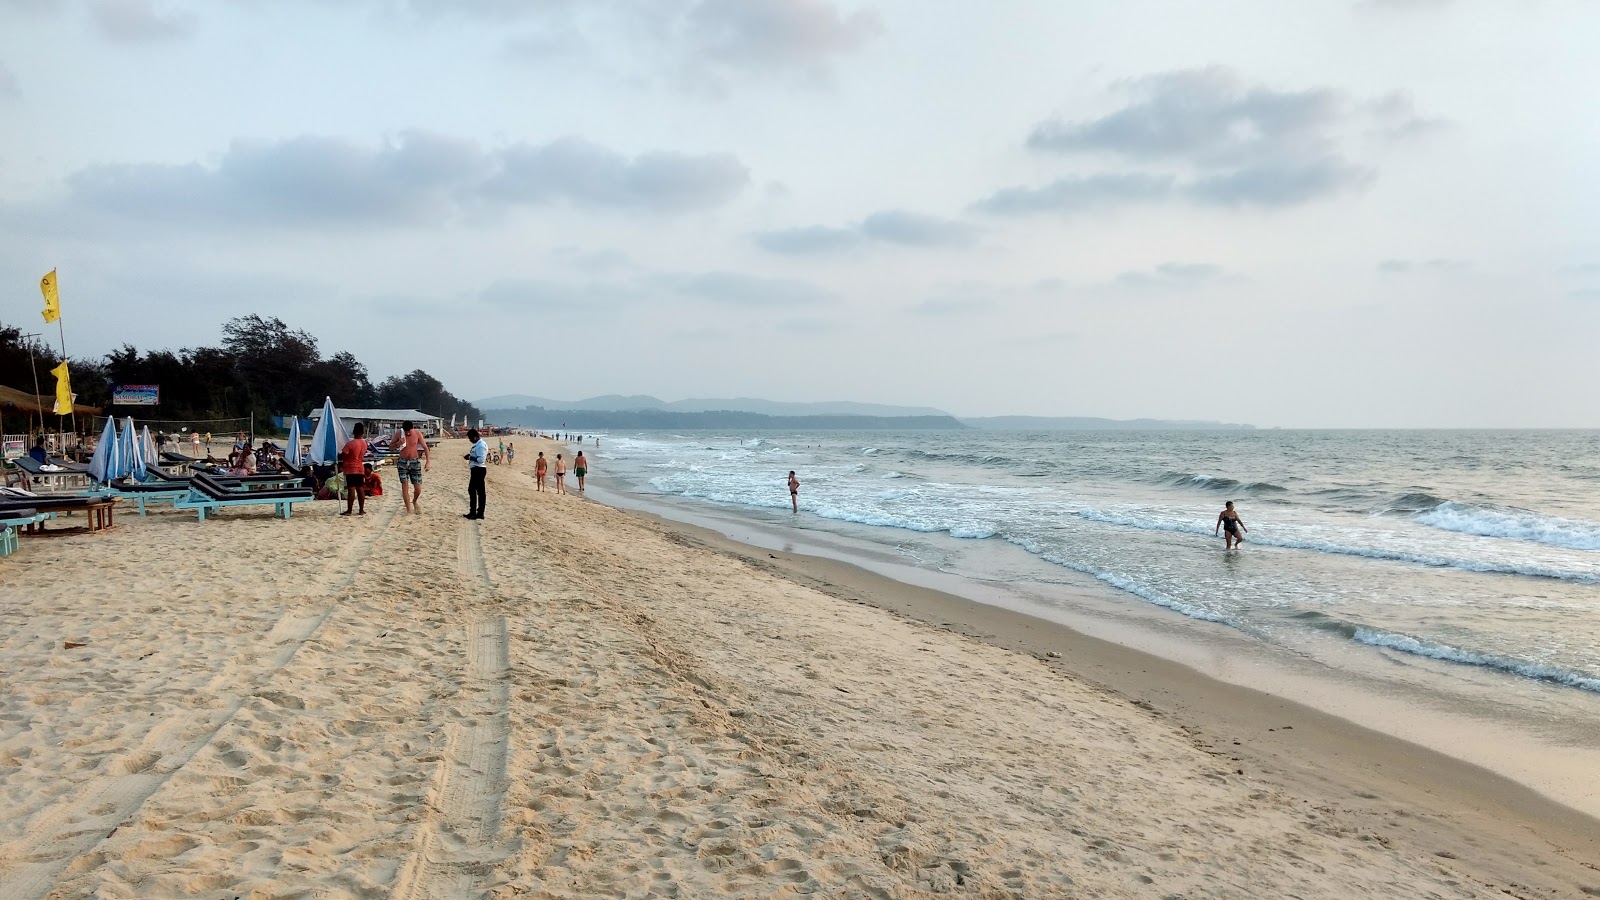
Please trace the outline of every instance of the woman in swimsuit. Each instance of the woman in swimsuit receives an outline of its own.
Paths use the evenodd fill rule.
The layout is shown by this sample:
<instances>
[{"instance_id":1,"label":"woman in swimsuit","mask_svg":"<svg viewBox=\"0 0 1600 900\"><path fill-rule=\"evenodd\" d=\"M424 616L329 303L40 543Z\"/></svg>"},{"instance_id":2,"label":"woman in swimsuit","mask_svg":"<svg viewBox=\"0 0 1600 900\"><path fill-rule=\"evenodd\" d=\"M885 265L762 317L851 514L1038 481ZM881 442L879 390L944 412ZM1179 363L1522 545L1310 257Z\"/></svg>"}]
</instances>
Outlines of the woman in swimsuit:
<instances>
[{"instance_id":1,"label":"woman in swimsuit","mask_svg":"<svg viewBox=\"0 0 1600 900\"><path fill-rule=\"evenodd\" d=\"M1235 509L1233 501L1227 501L1224 510L1219 513L1215 533L1226 530L1225 549L1235 549L1244 542L1241 534L1248 531Z\"/></svg>"},{"instance_id":2,"label":"woman in swimsuit","mask_svg":"<svg viewBox=\"0 0 1600 900\"><path fill-rule=\"evenodd\" d=\"M579 450L574 460L574 473L577 479L580 490L580 494L584 493L584 488L585 478L588 468L588 464L586 459L582 450Z\"/></svg>"}]
</instances>

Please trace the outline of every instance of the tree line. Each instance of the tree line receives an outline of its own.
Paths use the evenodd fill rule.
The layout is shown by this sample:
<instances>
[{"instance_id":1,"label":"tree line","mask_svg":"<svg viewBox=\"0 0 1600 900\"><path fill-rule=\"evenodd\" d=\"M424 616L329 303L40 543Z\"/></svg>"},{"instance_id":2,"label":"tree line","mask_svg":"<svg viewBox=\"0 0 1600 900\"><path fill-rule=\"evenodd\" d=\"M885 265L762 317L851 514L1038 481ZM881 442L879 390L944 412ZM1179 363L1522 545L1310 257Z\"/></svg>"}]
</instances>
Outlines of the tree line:
<instances>
[{"instance_id":1,"label":"tree line","mask_svg":"<svg viewBox=\"0 0 1600 900\"><path fill-rule=\"evenodd\" d=\"M448 418L454 415L473 422L482 415L476 407L450 393L439 380L420 369L373 384L366 366L345 350L324 358L319 351L316 338L304 330L292 329L278 318L252 315L230 319L223 325L221 346L141 351L129 343L101 358L73 358L68 362L77 403L109 409L113 384L152 384L160 386L159 406L139 408L138 416L165 420L243 418L254 415L259 423L274 415L304 415L330 397L337 407L415 409ZM45 344L33 342L31 348L21 329L0 323L0 385L33 394L36 376L40 394L53 397L55 381L51 371L62 359ZM4 411L7 419L24 417L13 410Z\"/></svg>"}]
</instances>

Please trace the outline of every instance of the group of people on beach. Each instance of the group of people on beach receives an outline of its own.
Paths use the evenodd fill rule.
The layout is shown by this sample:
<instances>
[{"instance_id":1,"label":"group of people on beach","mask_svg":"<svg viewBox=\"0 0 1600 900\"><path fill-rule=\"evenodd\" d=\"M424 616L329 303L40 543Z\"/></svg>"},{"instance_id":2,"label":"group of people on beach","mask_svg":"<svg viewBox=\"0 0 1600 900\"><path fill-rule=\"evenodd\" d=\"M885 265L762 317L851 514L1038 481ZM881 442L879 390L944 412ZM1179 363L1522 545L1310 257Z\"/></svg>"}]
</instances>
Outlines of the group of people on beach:
<instances>
[{"instance_id":1,"label":"group of people on beach","mask_svg":"<svg viewBox=\"0 0 1600 900\"><path fill-rule=\"evenodd\" d=\"M546 491L546 480L551 474L551 463L541 450L535 460L535 478L538 491ZM589 469L589 462L580 448L572 462L572 471L577 480L580 495L585 492L585 479ZM566 495L565 477L567 470L567 464L562 454L557 453L554 459L554 492Z\"/></svg>"}]
</instances>

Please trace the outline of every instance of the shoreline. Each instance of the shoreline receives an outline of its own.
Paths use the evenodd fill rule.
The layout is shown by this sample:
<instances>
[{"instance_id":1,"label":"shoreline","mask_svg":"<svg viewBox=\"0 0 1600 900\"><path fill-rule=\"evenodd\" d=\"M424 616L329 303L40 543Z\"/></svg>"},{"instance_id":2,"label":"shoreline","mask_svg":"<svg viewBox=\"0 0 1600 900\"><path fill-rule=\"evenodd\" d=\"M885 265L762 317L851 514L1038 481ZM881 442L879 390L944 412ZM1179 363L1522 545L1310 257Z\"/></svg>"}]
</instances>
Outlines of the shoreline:
<instances>
[{"instance_id":1,"label":"shoreline","mask_svg":"<svg viewBox=\"0 0 1600 900\"><path fill-rule=\"evenodd\" d=\"M1068 625L895 578L844 559L769 548L743 541L708 526L670 518L644 507L611 507L643 518L690 546L704 548L830 596L1034 658L1051 669L1103 689L1177 725L1207 749L1289 793L1361 817L1387 840L1402 840L1440 855L1468 845L1481 853L1484 834L1506 842L1499 852L1478 859L1486 876L1515 882L1530 858L1552 851L1591 869L1600 858L1600 819L1513 779L1466 760L1360 724L1300 702L1213 677L1181 662L1075 630ZM621 494L608 486L603 494Z\"/></svg>"}]
</instances>

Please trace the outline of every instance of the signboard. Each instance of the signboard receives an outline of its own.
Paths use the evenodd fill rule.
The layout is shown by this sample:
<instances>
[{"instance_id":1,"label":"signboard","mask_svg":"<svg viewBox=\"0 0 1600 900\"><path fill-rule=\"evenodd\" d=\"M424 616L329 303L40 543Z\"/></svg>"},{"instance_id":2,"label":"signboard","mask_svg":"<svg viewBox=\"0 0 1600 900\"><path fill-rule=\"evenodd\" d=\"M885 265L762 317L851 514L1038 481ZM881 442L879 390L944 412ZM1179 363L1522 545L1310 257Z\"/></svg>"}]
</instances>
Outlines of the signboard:
<instances>
[{"instance_id":1,"label":"signboard","mask_svg":"<svg viewBox=\"0 0 1600 900\"><path fill-rule=\"evenodd\" d=\"M112 405L121 405L155 406L159 404L159 385L114 385L112 395Z\"/></svg>"}]
</instances>

